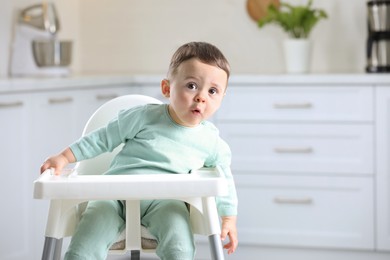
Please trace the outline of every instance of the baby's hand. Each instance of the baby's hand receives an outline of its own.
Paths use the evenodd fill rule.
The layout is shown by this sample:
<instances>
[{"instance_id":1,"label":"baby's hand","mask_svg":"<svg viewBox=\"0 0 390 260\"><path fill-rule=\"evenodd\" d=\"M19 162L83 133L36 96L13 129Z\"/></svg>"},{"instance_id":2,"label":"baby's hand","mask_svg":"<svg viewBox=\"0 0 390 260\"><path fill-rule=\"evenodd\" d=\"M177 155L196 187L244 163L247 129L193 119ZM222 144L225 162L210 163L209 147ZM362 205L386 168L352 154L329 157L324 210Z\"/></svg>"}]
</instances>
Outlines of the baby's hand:
<instances>
[{"instance_id":1,"label":"baby's hand","mask_svg":"<svg viewBox=\"0 0 390 260\"><path fill-rule=\"evenodd\" d=\"M50 168L54 168L54 174L59 176L61 172L64 167L70 163L71 163L75 162L75 158L73 154L69 148L67 148L61 153L57 155L50 157L47 159L45 161L41 166L40 171L42 173L46 170Z\"/></svg>"},{"instance_id":2,"label":"baby's hand","mask_svg":"<svg viewBox=\"0 0 390 260\"><path fill-rule=\"evenodd\" d=\"M41 166L40 170L41 174L46 170L52 168L54 169L54 174L56 175L60 175L61 172L64 167L68 164L67 159L62 155L61 154L47 158L43 164Z\"/></svg>"},{"instance_id":3,"label":"baby's hand","mask_svg":"<svg viewBox=\"0 0 390 260\"><path fill-rule=\"evenodd\" d=\"M237 217L235 216L226 216L222 217L222 223L221 240L224 241L228 235L229 239L229 243L225 244L223 247L228 250L228 254L233 254L236 249L238 245L236 222Z\"/></svg>"}]
</instances>

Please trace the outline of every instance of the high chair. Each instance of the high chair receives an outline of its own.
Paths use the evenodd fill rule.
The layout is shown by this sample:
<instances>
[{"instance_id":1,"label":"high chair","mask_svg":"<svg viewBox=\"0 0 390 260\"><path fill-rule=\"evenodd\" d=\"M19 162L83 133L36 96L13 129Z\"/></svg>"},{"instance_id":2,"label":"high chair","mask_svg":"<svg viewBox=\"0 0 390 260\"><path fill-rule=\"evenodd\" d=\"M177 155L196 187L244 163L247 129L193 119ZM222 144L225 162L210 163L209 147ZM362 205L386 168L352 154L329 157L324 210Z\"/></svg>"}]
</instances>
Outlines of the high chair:
<instances>
[{"instance_id":1,"label":"high chair","mask_svg":"<svg viewBox=\"0 0 390 260\"><path fill-rule=\"evenodd\" d=\"M121 147L117 147L112 153L106 153L92 159L77 163L72 170L65 171L59 176L53 175L51 169L44 172L34 183L34 199L50 199L50 205L45 235L45 241L42 258L44 260L61 258L62 239L73 234L82 212L85 208L87 201L92 200L126 200L126 226L122 237L110 248L110 253L125 253L131 250L131 259L139 259L140 251L153 252L157 244L155 239L140 223L140 200L147 199L175 199L184 201L189 204L191 223L194 233L208 236L210 245L211 259L224 259L220 237L220 225L215 202L215 196L227 195L227 185L218 168L196 170L188 174L162 174L140 175L102 175L109 167L111 161ZM110 120L114 118L120 110L149 103L162 103L151 97L136 95L126 95L111 100L101 106L91 117L84 128L83 135L106 124Z\"/></svg>"}]
</instances>

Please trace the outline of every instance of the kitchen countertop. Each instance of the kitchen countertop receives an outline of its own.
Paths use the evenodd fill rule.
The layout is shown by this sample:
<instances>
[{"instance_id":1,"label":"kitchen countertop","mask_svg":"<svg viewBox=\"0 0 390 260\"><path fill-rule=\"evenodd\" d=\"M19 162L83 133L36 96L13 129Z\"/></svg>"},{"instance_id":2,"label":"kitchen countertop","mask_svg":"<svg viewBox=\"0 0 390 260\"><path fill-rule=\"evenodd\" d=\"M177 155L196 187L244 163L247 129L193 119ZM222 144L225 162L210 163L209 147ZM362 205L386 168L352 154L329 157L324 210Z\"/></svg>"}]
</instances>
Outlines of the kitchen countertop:
<instances>
[{"instance_id":1,"label":"kitchen countertop","mask_svg":"<svg viewBox=\"0 0 390 260\"><path fill-rule=\"evenodd\" d=\"M154 86L158 87L164 75L103 75L76 75L68 77L36 78L0 78L0 93L4 94L9 93L32 91L42 91L48 89L64 89L94 86L105 86L109 85L116 86ZM390 74L281 74L267 75L242 74L230 76L229 84L259 85L283 85L287 84L292 85L299 85L322 84L326 85L333 84L366 85L390 85Z\"/></svg>"},{"instance_id":2,"label":"kitchen countertop","mask_svg":"<svg viewBox=\"0 0 390 260\"><path fill-rule=\"evenodd\" d=\"M95 86L103 86L112 85L113 87L118 86L140 86L150 84L150 85L159 84L161 77L153 76L111 75L75 75L77 76L63 77L51 77L43 78L45 77L29 78L0 78L0 93L26 92L27 91L42 91L55 88L58 89L65 89Z\"/></svg>"}]
</instances>

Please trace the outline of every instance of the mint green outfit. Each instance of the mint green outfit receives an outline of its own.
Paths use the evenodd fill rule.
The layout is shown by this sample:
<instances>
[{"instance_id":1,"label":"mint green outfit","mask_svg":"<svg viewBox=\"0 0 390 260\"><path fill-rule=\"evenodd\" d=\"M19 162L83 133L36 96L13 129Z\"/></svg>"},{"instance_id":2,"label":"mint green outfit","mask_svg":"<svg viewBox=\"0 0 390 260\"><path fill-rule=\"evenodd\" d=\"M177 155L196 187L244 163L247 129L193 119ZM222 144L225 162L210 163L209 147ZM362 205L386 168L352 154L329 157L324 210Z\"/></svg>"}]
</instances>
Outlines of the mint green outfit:
<instances>
[{"instance_id":1,"label":"mint green outfit","mask_svg":"<svg viewBox=\"0 0 390 260\"><path fill-rule=\"evenodd\" d=\"M134 108L120 112L117 118L109 122L106 126L91 133L69 146L78 161L94 157L102 153L110 151L123 143L123 148L113 160L109 170L104 174L153 174L166 173L179 174L188 173L199 168L220 166L228 182L229 192L228 196L216 198L219 216L228 216L237 215L237 197L233 179L230 168L231 154L229 147L219 136L218 130L212 123L205 121L195 127L186 127L176 124L171 118L168 112L168 104L158 105L154 104ZM161 259L174 260L194 259L195 249L193 236L189 222L189 214L184 202L169 200L151 200L141 202L141 222L158 240L157 254ZM123 203L116 201L95 201L90 203L85 211L73 237L67 253L64 259L105 259L109 249L125 226Z\"/></svg>"}]
</instances>

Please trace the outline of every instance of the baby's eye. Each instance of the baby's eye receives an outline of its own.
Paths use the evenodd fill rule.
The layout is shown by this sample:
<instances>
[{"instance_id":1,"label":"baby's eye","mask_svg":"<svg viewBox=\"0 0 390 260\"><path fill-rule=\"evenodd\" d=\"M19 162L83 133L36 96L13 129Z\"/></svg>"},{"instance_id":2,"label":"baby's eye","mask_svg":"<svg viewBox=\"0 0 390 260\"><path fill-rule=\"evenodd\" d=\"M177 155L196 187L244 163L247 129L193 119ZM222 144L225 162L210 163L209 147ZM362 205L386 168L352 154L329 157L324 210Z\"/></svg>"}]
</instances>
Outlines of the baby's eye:
<instances>
[{"instance_id":1,"label":"baby's eye","mask_svg":"<svg viewBox=\"0 0 390 260\"><path fill-rule=\"evenodd\" d=\"M210 94L214 95L218 93L218 90L215 88L210 88L209 91Z\"/></svg>"},{"instance_id":2,"label":"baby's eye","mask_svg":"<svg viewBox=\"0 0 390 260\"><path fill-rule=\"evenodd\" d=\"M187 86L187 88L193 90L197 89L197 85L194 83L188 83Z\"/></svg>"}]
</instances>

